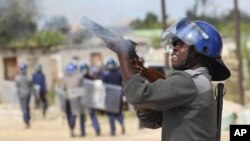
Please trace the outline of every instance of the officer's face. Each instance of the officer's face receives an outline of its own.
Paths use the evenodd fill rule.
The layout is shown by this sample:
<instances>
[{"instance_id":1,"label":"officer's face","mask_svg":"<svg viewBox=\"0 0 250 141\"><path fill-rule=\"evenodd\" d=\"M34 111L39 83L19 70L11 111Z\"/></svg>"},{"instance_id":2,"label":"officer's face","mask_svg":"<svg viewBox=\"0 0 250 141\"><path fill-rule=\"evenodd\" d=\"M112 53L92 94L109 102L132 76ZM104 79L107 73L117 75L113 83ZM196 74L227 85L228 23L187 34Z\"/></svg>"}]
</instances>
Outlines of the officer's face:
<instances>
[{"instance_id":1,"label":"officer's face","mask_svg":"<svg viewBox=\"0 0 250 141\"><path fill-rule=\"evenodd\" d=\"M189 46L184 43L180 40L177 41L173 43L174 48L173 49L173 53L171 55L171 59L172 67L177 70L180 69L183 63L186 59L188 56L188 54Z\"/></svg>"}]
</instances>

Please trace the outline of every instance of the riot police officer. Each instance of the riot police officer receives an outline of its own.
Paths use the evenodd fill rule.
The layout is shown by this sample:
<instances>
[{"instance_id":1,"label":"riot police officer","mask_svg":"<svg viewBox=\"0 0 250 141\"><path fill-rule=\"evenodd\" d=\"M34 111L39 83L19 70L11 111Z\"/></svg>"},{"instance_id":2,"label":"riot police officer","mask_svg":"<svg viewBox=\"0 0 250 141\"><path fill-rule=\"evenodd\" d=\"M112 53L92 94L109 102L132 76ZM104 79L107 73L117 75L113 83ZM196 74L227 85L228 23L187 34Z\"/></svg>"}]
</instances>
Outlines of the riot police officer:
<instances>
[{"instance_id":1,"label":"riot police officer","mask_svg":"<svg viewBox=\"0 0 250 141\"><path fill-rule=\"evenodd\" d=\"M46 78L42 70L42 68L41 64L36 64L35 67L35 72L32 77L32 81L34 85L34 86L38 86L38 93L35 103L36 101L36 107L39 107L41 102L42 105L42 111L44 118L46 115L46 111L48 106L47 99L47 91L46 82Z\"/></svg>"},{"instance_id":2,"label":"riot police officer","mask_svg":"<svg viewBox=\"0 0 250 141\"><path fill-rule=\"evenodd\" d=\"M103 76L102 81L103 79L104 84L109 84L117 86L121 86L122 84L121 85L122 80L121 76L120 71L117 64L112 58L108 58L106 64L106 70ZM122 113L122 94L120 97L120 106L119 104L120 111L117 113L111 112L107 112L108 117L110 126L110 134L111 136L115 136L116 132L115 121L116 118L117 120L121 126L122 134L126 133L125 132L124 121L124 117Z\"/></svg>"},{"instance_id":3,"label":"riot police officer","mask_svg":"<svg viewBox=\"0 0 250 141\"><path fill-rule=\"evenodd\" d=\"M27 75L27 70L28 66L25 64L23 63L19 65L19 74L17 75L15 80L17 89L17 93L20 103L21 108L23 115L23 120L25 124L25 128L29 128L30 126L30 120L31 118L30 113L30 109L29 105L32 92L33 92L33 86L31 78L30 79Z\"/></svg>"},{"instance_id":4,"label":"riot police officer","mask_svg":"<svg viewBox=\"0 0 250 141\"><path fill-rule=\"evenodd\" d=\"M84 108L81 104L81 84L81 74L79 73L77 65L73 63L70 63L66 66L65 71L65 75L63 80L64 86L64 90L66 93L66 112L69 128L70 126L70 132L72 137L75 137L74 130L76 120L76 118L79 114L81 132L81 136L83 137L86 135L85 130L85 117Z\"/></svg>"}]
</instances>

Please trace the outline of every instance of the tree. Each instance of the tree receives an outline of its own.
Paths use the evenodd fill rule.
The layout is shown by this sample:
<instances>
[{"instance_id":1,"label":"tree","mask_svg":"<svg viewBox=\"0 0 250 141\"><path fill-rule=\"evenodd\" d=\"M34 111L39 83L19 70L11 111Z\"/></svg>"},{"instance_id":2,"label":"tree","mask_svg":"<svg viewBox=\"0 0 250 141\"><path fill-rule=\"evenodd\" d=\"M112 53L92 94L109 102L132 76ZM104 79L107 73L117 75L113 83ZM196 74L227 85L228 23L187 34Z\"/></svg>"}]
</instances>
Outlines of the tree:
<instances>
[{"instance_id":1,"label":"tree","mask_svg":"<svg viewBox=\"0 0 250 141\"><path fill-rule=\"evenodd\" d=\"M37 25L36 21L39 13L38 12L36 6L36 1L32 0L1 0L0 3L0 37L1 35L0 41L1 47L5 46L6 44L12 40L14 40L23 39L32 35L36 30Z\"/></svg>"},{"instance_id":2,"label":"tree","mask_svg":"<svg viewBox=\"0 0 250 141\"><path fill-rule=\"evenodd\" d=\"M153 13L149 12L149 14L148 12L144 21L145 25L145 28L161 28L161 24L158 20L158 17Z\"/></svg>"},{"instance_id":3,"label":"tree","mask_svg":"<svg viewBox=\"0 0 250 141\"><path fill-rule=\"evenodd\" d=\"M70 29L70 27L67 19L63 16L57 16L53 17L45 23L44 28L46 29L59 31L64 34L68 33Z\"/></svg>"},{"instance_id":4,"label":"tree","mask_svg":"<svg viewBox=\"0 0 250 141\"><path fill-rule=\"evenodd\" d=\"M129 25L134 28L137 29L141 28L143 24L143 21L138 18L134 20L129 24Z\"/></svg>"},{"instance_id":5,"label":"tree","mask_svg":"<svg viewBox=\"0 0 250 141\"><path fill-rule=\"evenodd\" d=\"M244 78L246 79L246 86L249 90L250 88L250 84L249 86L250 82L250 49L247 44L247 37L243 37L242 42L242 48L241 53L242 51L243 62L246 64L242 66L246 67L247 74L248 78Z\"/></svg>"},{"instance_id":6,"label":"tree","mask_svg":"<svg viewBox=\"0 0 250 141\"><path fill-rule=\"evenodd\" d=\"M143 20L138 19L138 18L131 22L130 25L131 26L136 29L150 29L161 28L161 24L158 20L157 14L156 16L154 13L150 12L149 13L148 12Z\"/></svg>"},{"instance_id":7,"label":"tree","mask_svg":"<svg viewBox=\"0 0 250 141\"><path fill-rule=\"evenodd\" d=\"M206 21L210 23L216 27L223 35L231 35L231 37L234 33L234 25L233 20L234 22L234 11L233 9L228 11L225 13L218 15L216 14L206 13L206 10L212 8L213 13L216 13L216 6L212 7L213 6L209 3L213 2L210 0L196 0L194 4L191 8L186 11L186 16L191 19L193 20L197 20L197 19ZM241 21L240 26L242 33L249 33L250 31L249 24L250 20L250 16L245 12L241 11L239 11L239 13Z\"/></svg>"},{"instance_id":8,"label":"tree","mask_svg":"<svg viewBox=\"0 0 250 141\"><path fill-rule=\"evenodd\" d=\"M214 1L208 0L196 0L193 6L194 7L192 7L186 11L186 16L189 18L193 20L197 20L197 19L206 21L212 24L217 26L218 24L222 22L222 17L219 17L215 14L217 10L215 9L217 8L213 7L212 2ZM206 13L207 9L211 9L210 8L214 9L212 10L214 13L213 14L210 13Z\"/></svg>"},{"instance_id":9,"label":"tree","mask_svg":"<svg viewBox=\"0 0 250 141\"><path fill-rule=\"evenodd\" d=\"M74 32L71 33L71 37L72 43L77 44L79 44L83 42L83 41L88 39L92 37L91 31L90 33L88 30L84 30L80 29L81 30L78 30Z\"/></svg>"}]
</instances>

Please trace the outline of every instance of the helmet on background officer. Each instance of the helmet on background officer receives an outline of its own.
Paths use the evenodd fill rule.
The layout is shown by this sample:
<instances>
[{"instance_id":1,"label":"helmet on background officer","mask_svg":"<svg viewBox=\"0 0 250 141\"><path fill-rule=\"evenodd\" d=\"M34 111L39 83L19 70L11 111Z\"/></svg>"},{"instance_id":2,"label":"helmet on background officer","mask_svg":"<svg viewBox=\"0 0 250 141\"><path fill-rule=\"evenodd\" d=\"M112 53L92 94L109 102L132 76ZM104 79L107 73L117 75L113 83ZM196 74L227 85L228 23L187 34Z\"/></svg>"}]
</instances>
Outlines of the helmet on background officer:
<instances>
[{"instance_id":1,"label":"helmet on background officer","mask_svg":"<svg viewBox=\"0 0 250 141\"><path fill-rule=\"evenodd\" d=\"M65 74L69 75L73 74L77 72L77 65L71 62L69 63L68 63L65 69Z\"/></svg>"},{"instance_id":2,"label":"helmet on background officer","mask_svg":"<svg viewBox=\"0 0 250 141\"><path fill-rule=\"evenodd\" d=\"M36 64L35 67L35 71L37 72L41 72L42 71L42 67L41 64Z\"/></svg>"},{"instance_id":3,"label":"helmet on background officer","mask_svg":"<svg viewBox=\"0 0 250 141\"><path fill-rule=\"evenodd\" d=\"M88 67L87 63L81 63L80 66L80 73L82 73L84 75L89 73L89 65Z\"/></svg>"},{"instance_id":4,"label":"helmet on background officer","mask_svg":"<svg viewBox=\"0 0 250 141\"><path fill-rule=\"evenodd\" d=\"M101 71L99 67L97 66L92 66L90 69L90 73L89 71L90 76L94 79L99 79L102 72Z\"/></svg>"},{"instance_id":5,"label":"helmet on background officer","mask_svg":"<svg viewBox=\"0 0 250 141\"><path fill-rule=\"evenodd\" d=\"M114 59L110 57L110 58L107 59L105 65L106 69L109 70L113 70L118 68L117 64L114 60Z\"/></svg>"},{"instance_id":6,"label":"helmet on background officer","mask_svg":"<svg viewBox=\"0 0 250 141\"><path fill-rule=\"evenodd\" d=\"M217 81L225 80L225 79L229 78L231 74L229 70L224 63L221 58L222 48L223 50L223 45L221 37L217 30L210 24L206 22L202 21L194 21L194 22L186 18L177 22L162 33L162 45L166 50L166 51L171 53L173 50L175 45L174 44L178 43L180 41L188 45L189 47L189 52L188 56L179 69L189 69L192 61L194 61L195 56L197 56L197 54L202 57L202 62L208 67L209 71L212 76L212 80Z\"/></svg>"},{"instance_id":7,"label":"helmet on background officer","mask_svg":"<svg viewBox=\"0 0 250 141\"><path fill-rule=\"evenodd\" d=\"M27 64L23 63L19 65L19 70L21 74L26 74L27 72L27 68L28 68Z\"/></svg>"}]
</instances>

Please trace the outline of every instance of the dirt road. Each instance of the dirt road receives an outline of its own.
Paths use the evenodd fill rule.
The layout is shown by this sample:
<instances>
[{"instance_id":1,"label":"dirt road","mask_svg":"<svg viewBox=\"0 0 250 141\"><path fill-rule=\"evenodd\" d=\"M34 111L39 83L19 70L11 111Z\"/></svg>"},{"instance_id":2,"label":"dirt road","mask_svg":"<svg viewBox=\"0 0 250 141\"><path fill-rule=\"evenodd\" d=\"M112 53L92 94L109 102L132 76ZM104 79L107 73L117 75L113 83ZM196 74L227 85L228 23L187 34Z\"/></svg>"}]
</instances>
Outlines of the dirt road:
<instances>
[{"instance_id":1,"label":"dirt road","mask_svg":"<svg viewBox=\"0 0 250 141\"><path fill-rule=\"evenodd\" d=\"M87 118L86 127L87 136L83 138L78 136L74 138L70 137L68 128L66 120L60 116L55 114L44 119L39 115L38 111L32 113L33 117L32 124L30 129L25 129L21 119L21 113L16 109L8 108L4 110L0 110L0 141L160 141L161 133L161 129L154 130L146 129L138 130L138 122L134 114L128 111L125 115L126 134L122 136L120 126L116 123L117 131L117 135L113 137L109 136L109 126L108 121L106 116L99 116L102 132L101 136L96 137L93 129L90 122L89 117ZM228 141L229 139L228 131L224 131L222 134L222 141ZM79 135L79 121L77 121L77 125L75 129L76 134Z\"/></svg>"}]
</instances>

